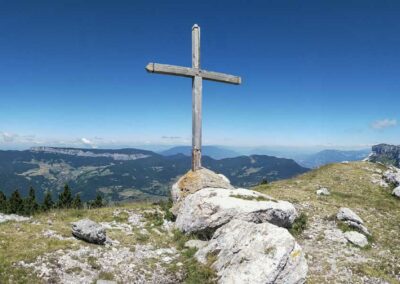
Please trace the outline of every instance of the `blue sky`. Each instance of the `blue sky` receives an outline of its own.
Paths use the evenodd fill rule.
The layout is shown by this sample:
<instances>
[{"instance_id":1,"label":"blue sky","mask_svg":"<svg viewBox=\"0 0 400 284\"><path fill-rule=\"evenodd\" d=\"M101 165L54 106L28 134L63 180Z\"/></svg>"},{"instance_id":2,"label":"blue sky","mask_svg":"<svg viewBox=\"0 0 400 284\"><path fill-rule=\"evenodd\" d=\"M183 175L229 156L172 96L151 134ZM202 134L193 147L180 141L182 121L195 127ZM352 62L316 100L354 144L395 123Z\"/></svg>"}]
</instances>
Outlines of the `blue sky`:
<instances>
[{"instance_id":1,"label":"blue sky","mask_svg":"<svg viewBox=\"0 0 400 284\"><path fill-rule=\"evenodd\" d=\"M22 148L37 145L57 145L106 147L135 146L149 144L190 144L191 126L191 79L149 74L143 69L148 62L154 62L191 66L191 27L195 22L201 26L201 64L204 69L243 76L243 85L237 86L205 81L203 88L203 143L236 146L285 146L362 147L381 142L400 144L399 114L400 98L400 1L111 1L0 1L0 149Z\"/></svg>"}]
</instances>

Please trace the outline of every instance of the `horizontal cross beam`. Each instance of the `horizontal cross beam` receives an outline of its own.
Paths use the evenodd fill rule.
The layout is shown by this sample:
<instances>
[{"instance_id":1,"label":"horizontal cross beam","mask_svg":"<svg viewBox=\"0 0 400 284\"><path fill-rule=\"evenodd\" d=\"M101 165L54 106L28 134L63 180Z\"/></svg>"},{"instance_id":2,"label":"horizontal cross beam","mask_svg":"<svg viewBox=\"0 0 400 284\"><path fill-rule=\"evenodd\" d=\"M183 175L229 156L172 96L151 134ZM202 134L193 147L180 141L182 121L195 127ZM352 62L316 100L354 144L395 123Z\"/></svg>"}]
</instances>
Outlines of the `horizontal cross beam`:
<instances>
[{"instance_id":1,"label":"horizontal cross beam","mask_svg":"<svg viewBox=\"0 0 400 284\"><path fill-rule=\"evenodd\" d=\"M241 84L241 77L226 74L217 72L208 71L200 69L184 67L172 65L153 63L149 63L146 67L146 71L153 73L165 74L186 77L193 77L197 76L201 77L206 80L221 82L238 85Z\"/></svg>"}]
</instances>

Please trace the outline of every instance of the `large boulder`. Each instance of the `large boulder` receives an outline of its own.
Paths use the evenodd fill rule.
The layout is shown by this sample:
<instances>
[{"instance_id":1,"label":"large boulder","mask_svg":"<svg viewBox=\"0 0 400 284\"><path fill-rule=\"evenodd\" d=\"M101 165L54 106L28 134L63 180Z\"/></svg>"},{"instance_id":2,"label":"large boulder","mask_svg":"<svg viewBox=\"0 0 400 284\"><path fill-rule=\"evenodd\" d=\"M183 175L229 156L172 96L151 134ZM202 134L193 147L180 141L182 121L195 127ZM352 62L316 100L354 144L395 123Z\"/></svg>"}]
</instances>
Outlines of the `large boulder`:
<instances>
[{"instance_id":1,"label":"large boulder","mask_svg":"<svg viewBox=\"0 0 400 284\"><path fill-rule=\"evenodd\" d=\"M266 195L255 191L240 188L236 189L212 188L205 188L197 192L188 196L183 200L178 212L176 222L176 227L186 233L199 233L208 236L213 233L216 229L227 223L233 219L238 219L250 222L257 223L269 222L282 227L290 227L297 216L296 208L290 203L285 201L277 201Z\"/></svg>"},{"instance_id":2,"label":"large boulder","mask_svg":"<svg viewBox=\"0 0 400 284\"><path fill-rule=\"evenodd\" d=\"M72 223L72 233L76 238L81 239L90 243L100 244L104 244L105 243L107 238L105 229L100 225L93 221L89 219L85 219Z\"/></svg>"},{"instance_id":3,"label":"large boulder","mask_svg":"<svg viewBox=\"0 0 400 284\"><path fill-rule=\"evenodd\" d=\"M295 240L286 229L278 227L269 223L263 223L257 224L241 220L233 220L217 230L207 245L199 250L195 255L198 261L206 263L210 260L209 256L214 256L212 266L216 271L218 278L218 283L222 283L265 284L265 283L286 284L304 283L307 273L308 267L302 250Z\"/></svg>"},{"instance_id":4,"label":"large boulder","mask_svg":"<svg viewBox=\"0 0 400 284\"><path fill-rule=\"evenodd\" d=\"M172 186L171 195L174 203L178 202L182 200L187 196L207 187L222 188L230 189L233 188L228 179L224 176L220 174L217 174L214 172L205 168L201 168L201 169L194 171L191 170L183 176Z\"/></svg>"}]
</instances>

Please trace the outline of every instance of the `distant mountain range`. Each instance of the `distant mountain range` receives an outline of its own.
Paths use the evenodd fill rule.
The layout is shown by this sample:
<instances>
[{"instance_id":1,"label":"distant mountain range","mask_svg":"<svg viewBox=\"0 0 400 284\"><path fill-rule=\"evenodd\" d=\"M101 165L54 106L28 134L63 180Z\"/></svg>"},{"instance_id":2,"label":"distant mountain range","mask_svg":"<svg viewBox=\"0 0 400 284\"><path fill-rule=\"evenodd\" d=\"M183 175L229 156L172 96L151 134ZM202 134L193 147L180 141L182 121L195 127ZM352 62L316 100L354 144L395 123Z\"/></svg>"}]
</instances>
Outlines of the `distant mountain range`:
<instances>
[{"instance_id":1,"label":"distant mountain range","mask_svg":"<svg viewBox=\"0 0 400 284\"><path fill-rule=\"evenodd\" d=\"M281 157L295 160L300 165L307 168L316 168L327 164L345 161L356 161L364 159L371 153L371 149L353 150L338 150L332 149L319 151L315 153L305 153L301 151L296 152L294 148L270 148L262 147L250 149L244 149L236 151L222 146L204 146L203 150L203 154L211 157L215 159L220 159L239 156L245 153L251 153L248 155L264 155ZM178 154L182 154L191 157L191 146L177 146L170 149L160 152L160 154L168 156Z\"/></svg>"},{"instance_id":2,"label":"distant mountain range","mask_svg":"<svg viewBox=\"0 0 400 284\"><path fill-rule=\"evenodd\" d=\"M301 165L308 168L316 168L322 166L326 164L335 163L346 161L357 161L362 160L368 156L372 152L368 148L363 150L348 151L340 150L324 150L314 154L308 155L303 158L295 159Z\"/></svg>"},{"instance_id":3,"label":"distant mountain range","mask_svg":"<svg viewBox=\"0 0 400 284\"><path fill-rule=\"evenodd\" d=\"M80 192L83 200L93 199L98 191L104 194L106 199L117 201L128 200L138 200L163 197L168 194L171 184L190 169L191 157L181 154L166 156L150 151L135 149L118 149L120 150L37 147L22 151L0 151L0 189L7 195L17 188L25 196L30 185L36 189L39 199L43 198L43 193L47 190L51 191L55 196L62 188L65 183L69 184L74 193ZM249 187L258 184L264 179L271 181L289 178L309 170L299 165L294 160L262 155L254 155L220 159L218 160L207 156L203 156L203 166L227 176L235 186Z\"/></svg>"},{"instance_id":4,"label":"distant mountain range","mask_svg":"<svg viewBox=\"0 0 400 284\"><path fill-rule=\"evenodd\" d=\"M236 157L241 155L239 153L224 147L212 146L203 146L202 149L202 155L212 157L210 158L216 159L220 159ZM190 146L178 146L165 150L159 153L165 156L169 156L178 154L182 154L187 156L191 156L192 147Z\"/></svg>"}]
</instances>

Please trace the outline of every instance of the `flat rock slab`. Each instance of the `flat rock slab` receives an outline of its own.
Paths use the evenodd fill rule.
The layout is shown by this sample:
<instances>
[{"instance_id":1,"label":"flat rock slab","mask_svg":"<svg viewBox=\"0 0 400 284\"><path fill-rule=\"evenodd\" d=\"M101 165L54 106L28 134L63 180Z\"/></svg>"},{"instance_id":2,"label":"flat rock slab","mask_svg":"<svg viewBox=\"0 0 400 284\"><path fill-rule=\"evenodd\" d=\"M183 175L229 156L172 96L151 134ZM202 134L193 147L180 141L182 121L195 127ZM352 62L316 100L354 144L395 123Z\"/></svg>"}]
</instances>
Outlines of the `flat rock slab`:
<instances>
[{"instance_id":1,"label":"flat rock slab","mask_svg":"<svg viewBox=\"0 0 400 284\"><path fill-rule=\"evenodd\" d=\"M177 228L186 233L197 233L211 235L216 229L234 219L238 219L250 222L257 223L269 222L282 227L290 227L297 216L297 212L295 208L291 203L284 201L277 201L266 195L251 190L243 189L205 188L197 192L188 196L183 200L177 215L176 224Z\"/></svg>"},{"instance_id":2,"label":"flat rock slab","mask_svg":"<svg viewBox=\"0 0 400 284\"><path fill-rule=\"evenodd\" d=\"M303 252L301 248L287 230L268 223L257 224L241 220L233 220L216 231L213 237L206 246L199 250L195 255L196 259L203 263L207 263L208 256L213 255L216 260L211 264L218 276L218 283L263 284L267 283L286 284L304 283L307 274L308 268Z\"/></svg>"},{"instance_id":3,"label":"flat rock slab","mask_svg":"<svg viewBox=\"0 0 400 284\"><path fill-rule=\"evenodd\" d=\"M359 224L363 224L364 223L362 219L354 212L351 209L347 208L340 208L338 213L337 214L337 219L343 221L351 221Z\"/></svg>"},{"instance_id":4,"label":"flat rock slab","mask_svg":"<svg viewBox=\"0 0 400 284\"><path fill-rule=\"evenodd\" d=\"M99 244L103 244L107 241L106 232L105 230L102 226L95 222L89 219L85 219L72 223L72 234L77 238L85 241L91 243Z\"/></svg>"},{"instance_id":5,"label":"flat rock slab","mask_svg":"<svg viewBox=\"0 0 400 284\"><path fill-rule=\"evenodd\" d=\"M368 241L365 235L362 234L354 231L347 231L349 232L345 232L344 235L347 240L353 244L358 246L362 248L368 245Z\"/></svg>"}]
</instances>

